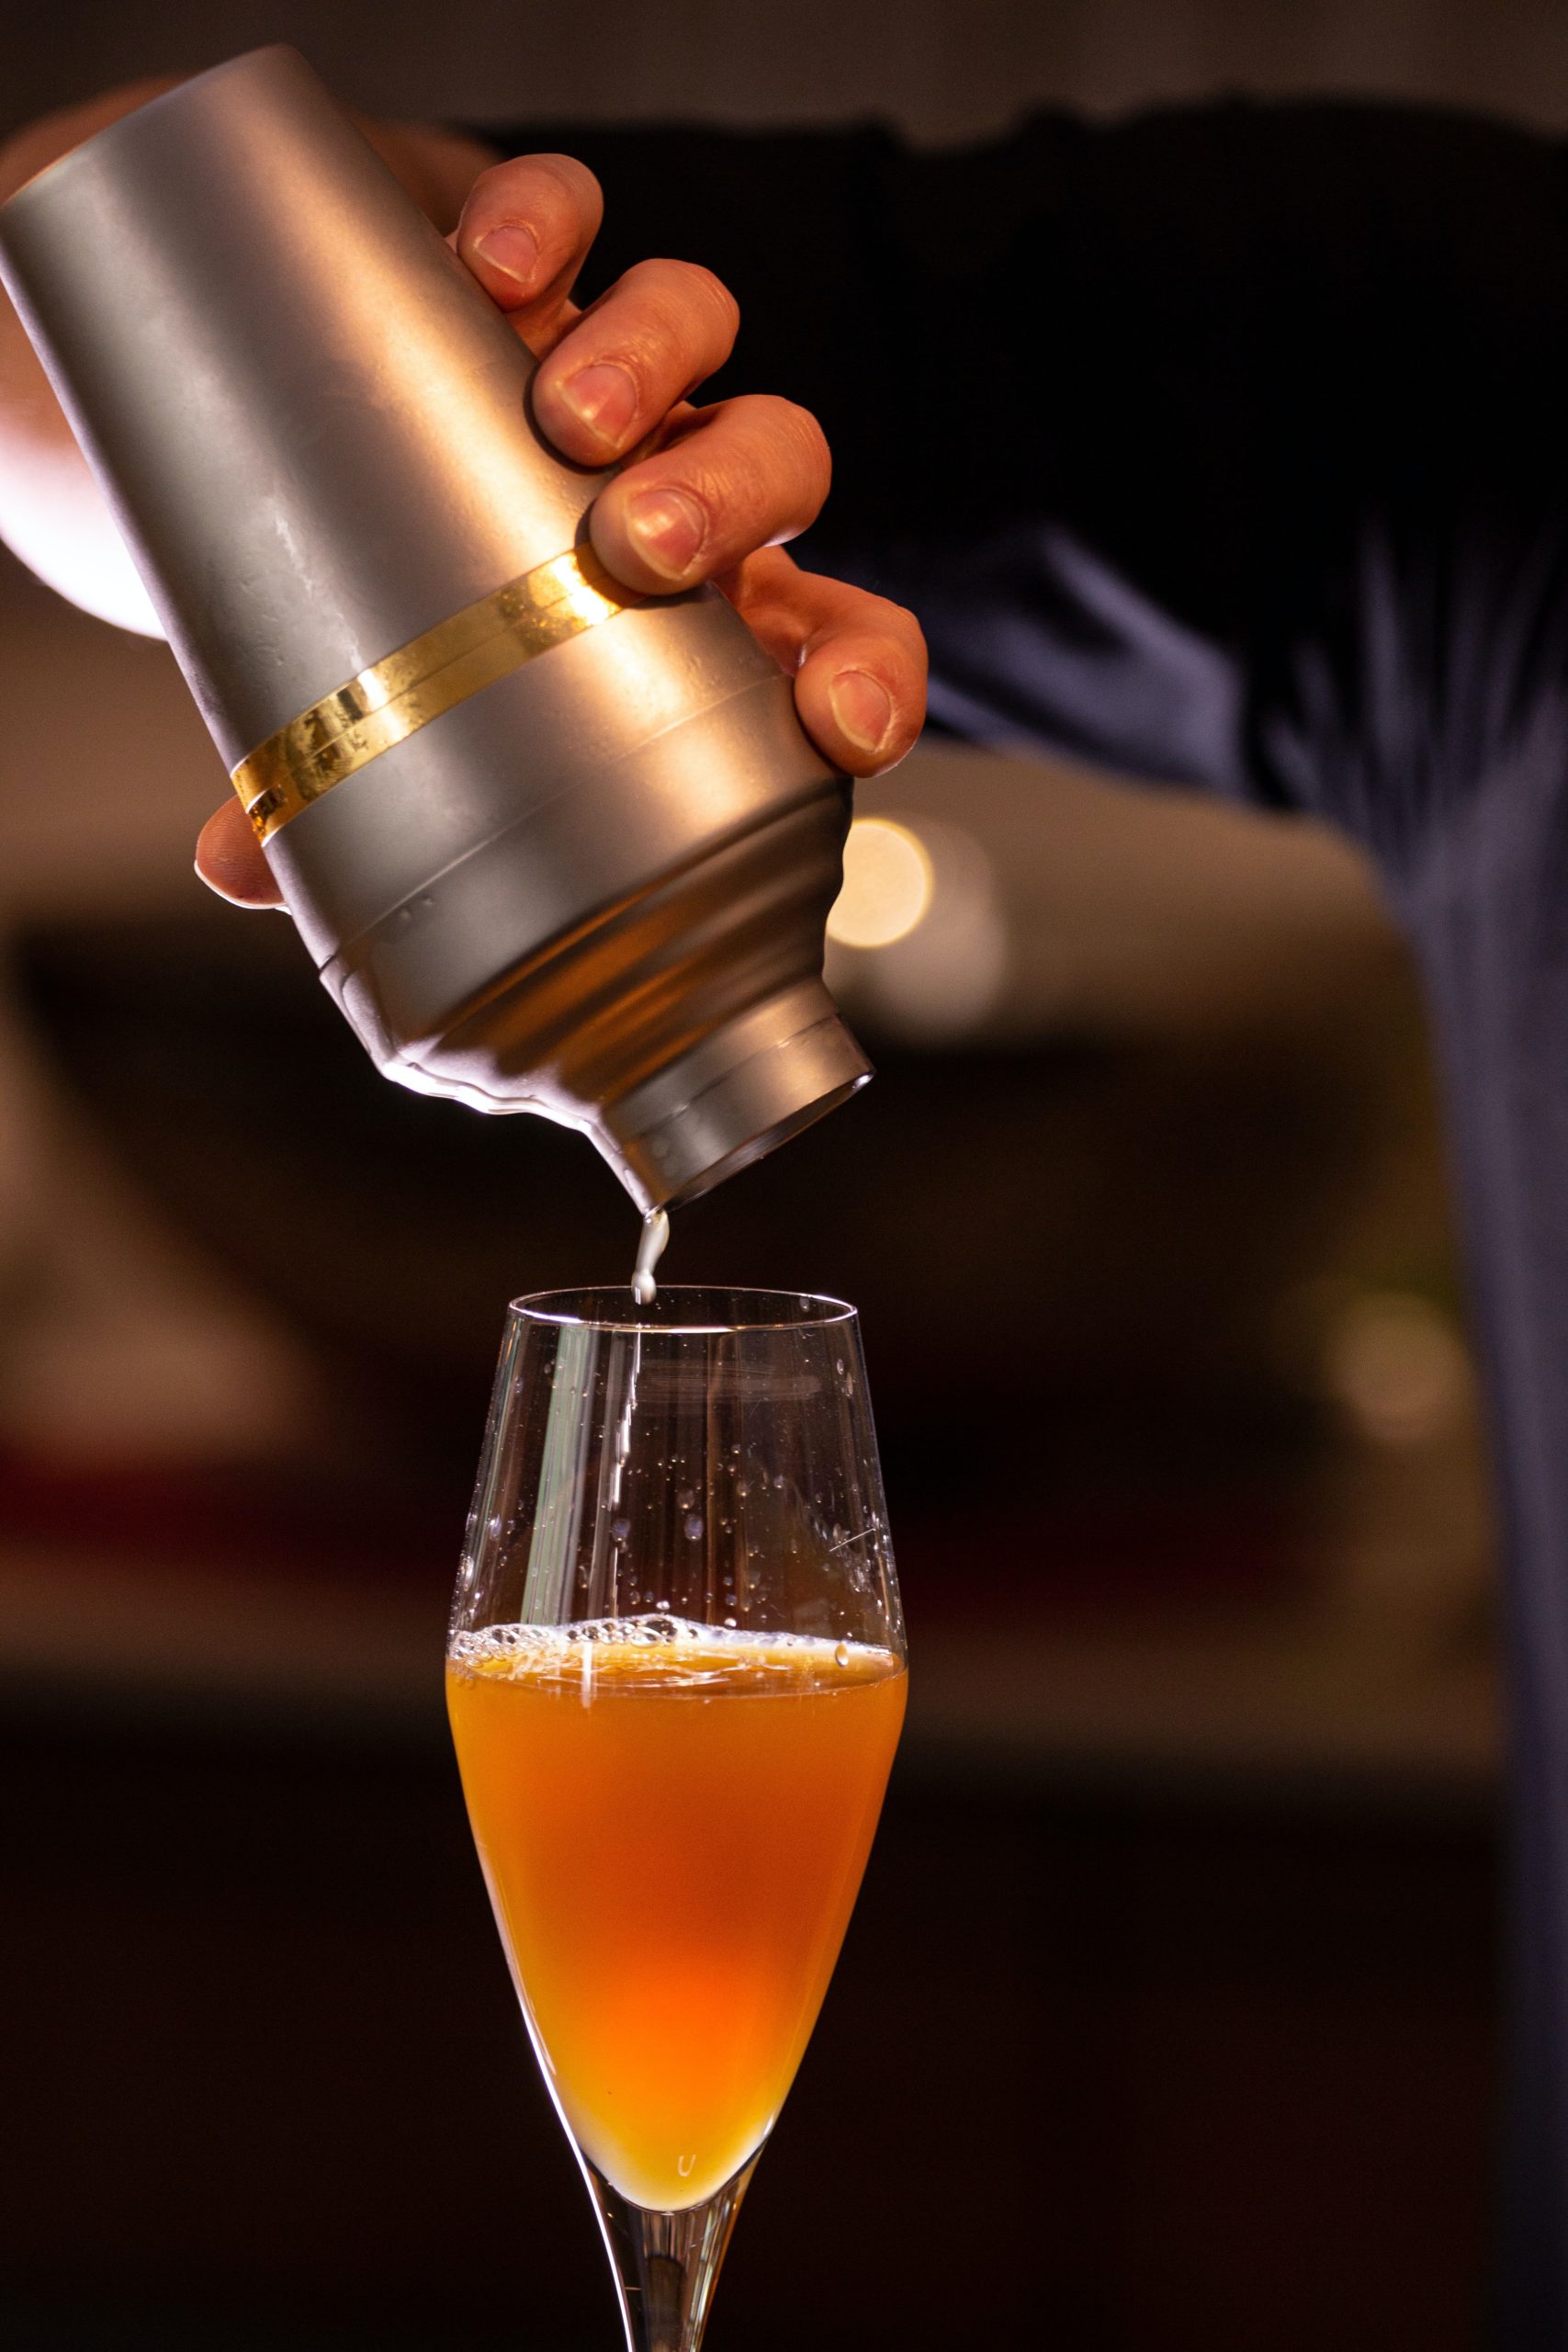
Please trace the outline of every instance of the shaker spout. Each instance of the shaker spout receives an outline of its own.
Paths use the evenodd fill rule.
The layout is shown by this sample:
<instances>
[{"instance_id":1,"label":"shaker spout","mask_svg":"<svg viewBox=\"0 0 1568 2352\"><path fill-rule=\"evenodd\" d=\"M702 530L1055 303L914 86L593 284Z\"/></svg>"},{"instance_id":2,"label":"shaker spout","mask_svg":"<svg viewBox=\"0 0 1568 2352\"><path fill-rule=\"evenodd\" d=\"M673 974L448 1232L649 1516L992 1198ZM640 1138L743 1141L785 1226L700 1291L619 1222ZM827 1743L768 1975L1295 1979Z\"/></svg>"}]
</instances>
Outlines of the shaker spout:
<instances>
[{"instance_id":1,"label":"shaker spout","mask_svg":"<svg viewBox=\"0 0 1568 2352\"><path fill-rule=\"evenodd\" d=\"M873 1066L844 1023L825 986L815 980L787 991L724 1027L660 1071L658 1078L604 1107L591 1132L599 1148L644 1212L690 1202L784 1142L857 1092L873 1075Z\"/></svg>"}]
</instances>

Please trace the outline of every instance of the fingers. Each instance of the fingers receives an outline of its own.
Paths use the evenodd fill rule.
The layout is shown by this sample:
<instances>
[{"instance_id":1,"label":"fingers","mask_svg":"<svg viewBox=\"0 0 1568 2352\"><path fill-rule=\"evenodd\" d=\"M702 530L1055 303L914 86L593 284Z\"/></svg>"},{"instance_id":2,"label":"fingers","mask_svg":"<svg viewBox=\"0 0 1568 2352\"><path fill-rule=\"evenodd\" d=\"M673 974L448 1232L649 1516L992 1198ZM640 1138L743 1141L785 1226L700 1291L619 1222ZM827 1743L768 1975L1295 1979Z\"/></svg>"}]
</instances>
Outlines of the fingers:
<instances>
[{"instance_id":1,"label":"fingers","mask_svg":"<svg viewBox=\"0 0 1568 2352\"><path fill-rule=\"evenodd\" d=\"M198 838L196 855L197 873L219 895L235 904L251 907L277 907L283 900L250 821L237 798L229 798L206 823Z\"/></svg>"},{"instance_id":2,"label":"fingers","mask_svg":"<svg viewBox=\"0 0 1568 2352\"><path fill-rule=\"evenodd\" d=\"M453 239L455 251L541 357L570 337L558 363L541 368L534 389L536 413L543 428L566 454L585 464L605 465L626 453L663 420L669 409L722 365L733 345L739 313L732 295L711 273L694 264L655 260L632 267L583 317L570 299L572 285L601 223L603 203L598 183L583 164L566 155L535 155L496 165L480 175L470 191Z\"/></svg>"},{"instance_id":3,"label":"fingers","mask_svg":"<svg viewBox=\"0 0 1568 2352\"><path fill-rule=\"evenodd\" d=\"M829 489L830 463L821 430L807 413L779 398L738 398L696 413L680 404L729 357L739 319L734 298L711 273L693 264L657 259L632 267L584 314L570 300L571 285L601 221L602 198L593 175L570 157L546 155L520 159L482 173L470 194L453 242L460 257L542 358L531 395L539 426L566 456L582 464L606 467L659 435L659 445L606 488L593 506L591 528L596 551L616 577L647 593L671 593L732 569L755 549L793 537L813 522Z\"/></svg>"},{"instance_id":4,"label":"fingers","mask_svg":"<svg viewBox=\"0 0 1568 2352\"><path fill-rule=\"evenodd\" d=\"M633 267L585 314L571 303L571 287L601 221L602 199L594 176L571 158L542 154L491 167L473 184L452 241L459 256L542 360L533 389L538 424L570 458L601 467L644 448L601 492L590 514L594 549L615 577L649 594L669 594L713 578L793 677L801 719L827 758L850 775L871 775L893 764L912 746L924 718L924 641L912 615L863 591L799 571L778 546L813 523L829 490L830 462L823 434L811 414L782 398L738 397L699 411L682 406L687 395L728 360L739 324L735 300L713 275L693 265L654 260ZM197 871L218 894L242 906L280 906L282 898L243 808L230 800L206 824L197 844Z\"/></svg>"},{"instance_id":5,"label":"fingers","mask_svg":"<svg viewBox=\"0 0 1568 2352\"><path fill-rule=\"evenodd\" d=\"M756 549L795 536L816 518L830 486L830 460L822 431L809 413L781 398L750 395L688 413L656 454L626 469L600 493L589 518L594 548L614 576L647 593L669 594L728 571Z\"/></svg>"},{"instance_id":6,"label":"fingers","mask_svg":"<svg viewBox=\"0 0 1568 2352\"><path fill-rule=\"evenodd\" d=\"M843 582L803 571L781 549L759 552L722 584L763 645L795 675L796 707L803 723L827 759L852 775L873 775L897 763L914 744L924 720L927 663L924 639L914 615L886 600Z\"/></svg>"},{"instance_id":7,"label":"fingers","mask_svg":"<svg viewBox=\"0 0 1568 2352\"><path fill-rule=\"evenodd\" d=\"M595 176L572 157L536 154L497 165L480 175L468 194L453 241L457 254L497 304L509 313L524 339L536 353L547 352L578 313L570 300L570 288L602 220L602 198Z\"/></svg>"},{"instance_id":8,"label":"fingers","mask_svg":"<svg viewBox=\"0 0 1568 2352\"><path fill-rule=\"evenodd\" d=\"M739 322L739 308L728 289L710 272L694 264L654 259L631 268L570 327L536 376L533 397L536 420L558 447L581 463L604 466L626 454L663 422L669 411L725 363L732 349Z\"/></svg>"}]
</instances>

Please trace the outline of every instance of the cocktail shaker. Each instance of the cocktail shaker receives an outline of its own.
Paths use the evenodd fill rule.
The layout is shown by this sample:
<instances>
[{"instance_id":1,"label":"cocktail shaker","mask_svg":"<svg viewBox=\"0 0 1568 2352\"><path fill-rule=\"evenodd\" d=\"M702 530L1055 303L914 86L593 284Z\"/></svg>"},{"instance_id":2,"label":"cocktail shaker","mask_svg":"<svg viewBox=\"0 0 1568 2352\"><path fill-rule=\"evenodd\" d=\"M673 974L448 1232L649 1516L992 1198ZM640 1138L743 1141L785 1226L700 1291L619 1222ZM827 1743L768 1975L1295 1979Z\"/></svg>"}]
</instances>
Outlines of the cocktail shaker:
<instances>
[{"instance_id":1,"label":"cocktail shaker","mask_svg":"<svg viewBox=\"0 0 1568 2352\"><path fill-rule=\"evenodd\" d=\"M584 518L605 477L559 458L531 422L527 350L299 55L278 46L246 54L152 101L53 164L0 209L0 270L120 526L295 919L333 996L386 1075L491 1112L531 1110L585 1130L644 1209L694 1196L844 1099L870 1072L820 978L825 919L839 885L850 791L799 729L790 684L716 592L640 600L596 565Z\"/></svg>"}]
</instances>

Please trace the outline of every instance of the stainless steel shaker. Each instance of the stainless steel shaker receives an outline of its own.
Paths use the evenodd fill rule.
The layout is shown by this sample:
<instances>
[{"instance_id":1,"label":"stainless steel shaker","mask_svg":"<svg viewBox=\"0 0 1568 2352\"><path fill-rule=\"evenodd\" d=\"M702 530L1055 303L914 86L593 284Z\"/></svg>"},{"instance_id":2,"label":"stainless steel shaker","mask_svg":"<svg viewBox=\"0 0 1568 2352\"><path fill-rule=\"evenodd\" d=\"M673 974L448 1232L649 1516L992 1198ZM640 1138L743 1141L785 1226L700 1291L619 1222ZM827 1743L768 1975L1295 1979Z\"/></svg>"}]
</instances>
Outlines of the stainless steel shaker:
<instances>
[{"instance_id":1,"label":"stainless steel shaker","mask_svg":"<svg viewBox=\"0 0 1568 2352\"><path fill-rule=\"evenodd\" d=\"M820 979L825 919L839 885L850 789L818 756L795 720L790 684L716 592L639 601L596 566L583 519L604 477L562 461L530 422L528 352L299 55L280 46L246 54L152 101L52 164L0 208L0 270L107 495L321 978L382 1070L410 1086L494 1112L532 1110L586 1131L643 1208L693 1197L843 1100L870 1072Z\"/></svg>"}]
</instances>

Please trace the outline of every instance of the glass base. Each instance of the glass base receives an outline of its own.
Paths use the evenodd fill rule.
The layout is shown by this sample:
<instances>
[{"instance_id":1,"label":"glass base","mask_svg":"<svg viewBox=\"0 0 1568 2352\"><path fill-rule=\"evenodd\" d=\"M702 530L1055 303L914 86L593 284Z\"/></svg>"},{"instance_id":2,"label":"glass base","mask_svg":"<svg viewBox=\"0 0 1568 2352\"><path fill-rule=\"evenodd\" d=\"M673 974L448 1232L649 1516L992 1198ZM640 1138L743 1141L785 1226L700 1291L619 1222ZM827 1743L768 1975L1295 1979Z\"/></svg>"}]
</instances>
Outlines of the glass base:
<instances>
[{"instance_id":1,"label":"glass base","mask_svg":"<svg viewBox=\"0 0 1568 2352\"><path fill-rule=\"evenodd\" d=\"M741 2202L758 2163L761 2151L718 2191L702 2205L673 2212L653 2211L635 2205L612 2187L588 2160L581 2160L613 2267L626 2330L628 2352L698 2352L718 2274Z\"/></svg>"}]
</instances>

